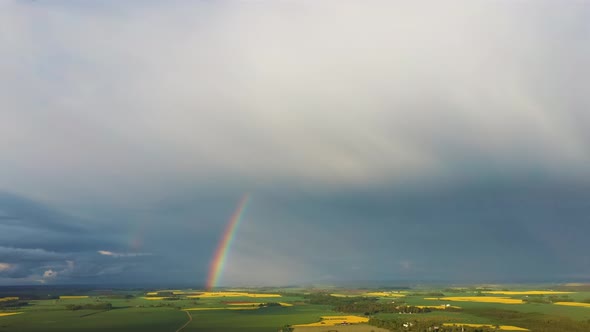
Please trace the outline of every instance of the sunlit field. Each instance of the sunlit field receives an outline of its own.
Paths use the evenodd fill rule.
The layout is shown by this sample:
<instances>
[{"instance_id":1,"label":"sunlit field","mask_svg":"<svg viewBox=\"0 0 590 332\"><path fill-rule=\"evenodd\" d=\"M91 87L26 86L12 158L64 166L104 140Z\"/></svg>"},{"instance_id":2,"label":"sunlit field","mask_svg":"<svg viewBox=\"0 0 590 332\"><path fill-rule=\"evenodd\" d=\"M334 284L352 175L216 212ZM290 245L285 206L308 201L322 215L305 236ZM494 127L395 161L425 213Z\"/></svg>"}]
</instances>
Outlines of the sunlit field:
<instances>
[{"instance_id":1,"label":"sunlit field","mask_svg":"<svg viewBox=\"0 0 590 332\"><path fill-rule=\"evenodd\" d=\"M22 314L22 312L0 312L0 317L10 316L20 314Z\"/></svg>"},{"instance_id":2,"label":"sunlit field","mask_svg":"<svg viewBox=\"0 0 590 332\"><path fill-rule=\"evenodd\" d=\"M554 304L558 305L567 306L581 307L590 308L590 303L571 302L555 302Z\"/></svg>"},{"instance_id":3,"label":"sunlit field","mask_svg":"<svg viewBox=\"0 0 590 332\"><path fill-rule=\"evenodd\" d=\"M544 291L540 290L522 291L505 291L499 290L501 291L483 291L482 293L487 294L491 294L512 295L556 295L567 294L571 294L574 292L556 291Z\"/></svg>"},{"instance_id":4,"label":"sunlit field","mask_svg":"<svg viewBox=\"0 0 590 332\"><path fill-rule=\"evenodd\" d=\"M452 326L481 328L496 329L496 327L492 325L486 324L461 323L444 323L443 326L447 326L451 327ZM498 325L498 329L500 330L511 331L530 331L527 329L515 326L505 325Z\"/></svg>"},{"instance_id":5,"label":"sunlit field","mask_svg":"<svg viewBox=\"0 0 590 332\"><path fill-rule=\"evenodd\" d=\"M268 298L281 297L281 295L279 294L255 293L239 292L204 292L196 294L187 296L187 297L192 298L209 298L232 297L240 297L261 298Z\"/></svg>"},{"instance_id":6,"label":"sunlit field","mask_svg":"<svg viewBox=\"0 0 590 332\"><path fill-rule=\"evenodd\" d=\"M365 323L370 320L366 317L352 316L322 316L320 321L307 324L303 324L293 325L296 327L304 327L325 326L331 326L351 324L360 323Z\"/></svg>"},{"instance_id":7,"label":"sunlit field","mask_svg":"<svg viewBox=\"0 0 590 332\"><path fill-rule=\"evenodd\" d=\"M402 293L376 289L363 291L342 289L328 292L314 288L280 289L256 289L223 291L181 290L144 290L90 291L67 295L49 290L38 294L50 299L29 299L31 294L1 294L0 331L35 332L39 331L62 332L65 328L82 331L90 329L124 332L134 331L151 332L161 331L200 332L210 331L227 332L275 332L279 331L314 332L338 331L362 332L407 331L410 326L418 331L442 325L449 329L461 325L464 331L537 331L542 326L554 326L541 331L589 332L590 302L590 291L566 291L558 293L532 294L530 290L510 289L510 296L497 296L496 291L473 288L419 288L407 290ZM404 296L387 296L390 294L398 294Z\"/></svg>"},{"instance_id":8,"label":"sunlit field","mask_svg":"<svg viewBox=\"0 0 590 332\"><path fill-rule=\"evenodd\" d=\"M498 297L476 296L464 296L462 297L451 297L429 298L425 298L425 300L436 300L449 301L470 302L494 303L507 304L524 304L523 300L505 297Z\"/></svg>"}]
</instances>

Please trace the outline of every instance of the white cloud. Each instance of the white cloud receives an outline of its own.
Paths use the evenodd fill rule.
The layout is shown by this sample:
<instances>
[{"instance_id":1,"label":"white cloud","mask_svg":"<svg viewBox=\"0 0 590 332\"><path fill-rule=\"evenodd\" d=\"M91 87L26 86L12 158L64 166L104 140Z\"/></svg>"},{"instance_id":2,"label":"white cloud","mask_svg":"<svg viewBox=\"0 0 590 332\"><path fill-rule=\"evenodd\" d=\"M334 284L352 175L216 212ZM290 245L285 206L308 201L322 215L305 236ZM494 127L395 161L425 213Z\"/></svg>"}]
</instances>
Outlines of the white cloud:
<instances>
[{"instance_id":1,"label":"white cloud","mask_svg":"<svg viewBox=\"0 0 590 332\"><path fill-rule=\"evenodd\" d=\"M98 254L106 256L110 256L118 258L121 257L132 257L149 256L152 254L150 253L120 253L104 250L100 250L96 252L98 253Z\"/></svg>"},{"instance_id":2,"label":"white cloud","mask_svg":"<svg viewBox=\"0 0 590 332\"><path fill-rule=\"evenodd\" d=\"M0 272L7 271L13 268L13 265L8 263L4 263L0 262Z\"/></svg>"},{"instance_id":3,"label":"white cloud","mask_svg":"<svg viewBox=\"0 0 590 332\"><path fill-rule=\"evenodd\" d=\"M57 277L59 273L55 271L51 270L53 269L47 269L43 274L43 278L46 279L53 279Z\"/></svg>"}]
</instances>

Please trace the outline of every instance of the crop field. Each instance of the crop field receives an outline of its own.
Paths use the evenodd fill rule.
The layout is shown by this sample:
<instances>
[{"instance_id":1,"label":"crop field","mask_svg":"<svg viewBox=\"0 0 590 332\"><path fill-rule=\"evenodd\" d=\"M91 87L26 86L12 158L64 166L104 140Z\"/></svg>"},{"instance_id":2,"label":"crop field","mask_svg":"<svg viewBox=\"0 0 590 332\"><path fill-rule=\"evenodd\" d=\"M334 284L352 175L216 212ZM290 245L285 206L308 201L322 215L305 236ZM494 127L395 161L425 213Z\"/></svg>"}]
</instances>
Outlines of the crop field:
<instances>
[{"instance_id":1,"label":"crop field","mask_svg":"<svg viewBox=\"0 0 590 332\"><path fill-rule=\"evenodd\" d=\"M569 302L568 302L556 302L553 304L567 306L583 307L590 308L590 303Z\"/></svg>"},{"instance_id":2,"label":"crop field","mask_svg":"<svg viewBox=\"0 0 590 332\"><path fill-rule=\"evenodd\" d=\"M515 331L536 331L548 321L572 327L567 329L544 329L539 331L590 331L590 291L553 291L522 289L498 290L483 290L472 287L457 289L418 289L401 292L375 289L369 290L355 290L341 289L326 291L322 289L278 289L261 291L256 289L223 291L175 290L131 290L101 291L91 290L61 294L57 291L44 290L36 294L13 294L0 291L0 332L67 331L83 331L146 332L159 331L182 332L231 332L235 331L260 332L294 331L299 332L361 332L406 331L402 324L425 324L445 326L450 329L454 325L481 329Z\"/></svg>"},{"instance_id":3,"label":"crop field","mask_svg":"<svg viewBox=\"0 0 590 332\"><path fill-rule=\"evenodd\" d=\"M487 294L508 295L556 295L567 294L571 294L574 292L556 291L543 291L533 290L531 291L484 291L481 293Z\"/></svg>"},{"instance_id":4,"label":"crop field","mask_svg":"<svg viewBox=\"0 0 590 332\"><path fill-rule=\"evenodd\" d=\"M467 296L464 297L452 297L430 298L425 298L425 300L437 300L448 301L471 302L495 303L505 304L524 304L523 300L506 297L495 297L473 296L471 297Z\"/></svg>"},{"instance_id":5,"label":"crop field","mask_svg":"<svg viewBox=\"0 0 590 332\"><path fill-rule=\"evenodd\" d=\"M9 316L13 315L22 314L22 312L7 312L1 313L0 311L0 317Z\"/></svg>"},{"instance_id":6,"label":"crop field","mask_svg":"<svg viewBox=\"0 0 590 332\"><path fill-rule=\"evenodd\" d=\"M491 328L495 328L495 326L487 324L483 324L463 323L444 323L443 326L457 326L481 328L484 327ZM510 331L529 331L531 330L515 326L507 325L499 325L497 326L499 330Z\"/></svg>"},{"instance_id":7,"label":"crop field","mask_svg":"<svg viewBox=\"0 0 590 332\"><path fill-rule=\"evenodd\" d=\"M295 327L294 332L388 332L389 330L384 329L373 326L366 324L357 324L353 325L343 325L335 327L318 326L308 327Z\"/></svg>"},{"instance_id":8,"label":"crop field","mask_svg":"<svg viewBox=\"0 0 590 332\"><path fill-rule=\"evenodd\" d=\"M368 322L369 318L349 315L345 316L322 316L320 321L312 323L306 324L302 324L294 325L294 327L304 327L325 326L332 326L352 324L360 323L364 323Z\"/></svg>"}]
</instances>

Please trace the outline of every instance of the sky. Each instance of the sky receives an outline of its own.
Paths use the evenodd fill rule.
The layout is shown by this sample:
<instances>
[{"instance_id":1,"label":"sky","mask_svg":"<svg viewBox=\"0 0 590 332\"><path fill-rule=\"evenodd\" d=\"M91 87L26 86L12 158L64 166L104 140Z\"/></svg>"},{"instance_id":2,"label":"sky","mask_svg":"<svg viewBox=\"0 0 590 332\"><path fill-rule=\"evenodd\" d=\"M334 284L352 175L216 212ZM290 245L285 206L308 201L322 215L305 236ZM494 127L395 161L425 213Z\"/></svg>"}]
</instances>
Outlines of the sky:
<instances>
[{"instance_id":1,"label":"sky","mask_svg":"<svg viewBox=\"0 0 590 332\"><path fill-rule=\"evenodd\" d=\"M250 195L219 280L219 286L319 284L359 281L442 281L463 282L590 280L590 44L590 3L583 1L270 1L229 1L0 0L0 285L53 284L204 284L219 241L242 196Z\"/></svg>"}]
</instances>

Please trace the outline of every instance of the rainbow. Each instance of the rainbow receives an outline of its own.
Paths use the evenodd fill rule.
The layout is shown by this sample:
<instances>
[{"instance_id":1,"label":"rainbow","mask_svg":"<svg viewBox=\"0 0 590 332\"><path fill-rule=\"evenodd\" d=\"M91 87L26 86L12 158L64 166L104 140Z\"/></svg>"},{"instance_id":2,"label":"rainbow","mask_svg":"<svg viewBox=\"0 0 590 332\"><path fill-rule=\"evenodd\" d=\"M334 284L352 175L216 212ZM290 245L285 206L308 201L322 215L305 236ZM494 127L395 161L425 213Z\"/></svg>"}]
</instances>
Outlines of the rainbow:
<instances>
[{"instance_id":1,"label":"rainbow","mask_svg":"<svg viewBox=\"0 0 590 332\"><path fill-rule=\"evenodd\" d=\"M222 274L229 250L234 239L244 211L249 199L249 194L245 194L239 201L238 205L231 217L222 236L213 256L209 269L206 287L209 290L213 289L217 284Z\"/></svg>"}]
</instances>

